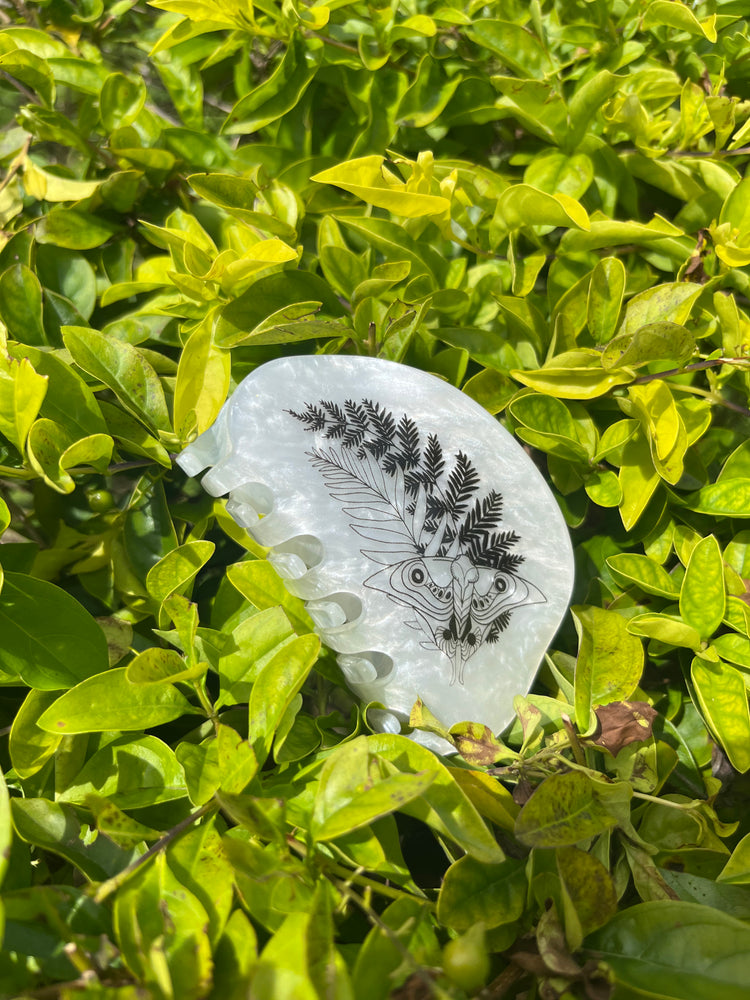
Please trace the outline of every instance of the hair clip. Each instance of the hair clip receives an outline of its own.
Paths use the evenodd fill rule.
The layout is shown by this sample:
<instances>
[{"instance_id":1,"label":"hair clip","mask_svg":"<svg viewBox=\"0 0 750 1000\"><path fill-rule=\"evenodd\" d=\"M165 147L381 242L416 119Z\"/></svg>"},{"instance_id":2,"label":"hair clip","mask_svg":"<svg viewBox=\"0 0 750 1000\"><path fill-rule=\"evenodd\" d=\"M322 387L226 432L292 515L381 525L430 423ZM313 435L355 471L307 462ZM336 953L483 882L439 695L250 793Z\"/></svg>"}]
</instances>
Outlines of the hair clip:
<instances>
[{"instance_id":1,"label":"hair clip","mask_svg":"<svg viewBox=\"0 0 750 1000\"><path fill-rule=\"evenodd\" d=\"M228 494L227 511L261 544L271 548L270 558L291 593L302 598L322 640L335 651L348 685L362 699L387 705L382 725L398 730L418 697L444 725L476 720L499 732L513 716L513 696L526 692L567 608L573 581L573 552L564 520L551 491L529 456L500 423L471 398L436 377L386 360L343 356L285 357L260 366L240 384L212 426L182 452L177 462L192 477L210 466L201 483L212 496Z\"/></svg>"}]
</instances>

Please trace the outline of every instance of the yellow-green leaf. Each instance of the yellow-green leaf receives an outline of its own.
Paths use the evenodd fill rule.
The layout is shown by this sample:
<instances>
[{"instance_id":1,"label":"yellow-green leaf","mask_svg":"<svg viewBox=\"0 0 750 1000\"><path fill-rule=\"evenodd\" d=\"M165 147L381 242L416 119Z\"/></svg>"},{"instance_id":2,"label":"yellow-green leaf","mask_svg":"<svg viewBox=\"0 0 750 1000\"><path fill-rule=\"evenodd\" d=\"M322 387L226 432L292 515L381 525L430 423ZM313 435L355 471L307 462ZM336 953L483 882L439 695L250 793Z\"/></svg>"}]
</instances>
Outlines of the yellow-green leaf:
<instances>
[{"instance_id":1,"label":"yellow-green leaf","mask_svg":"<svg viewBox=\"0 0 750 1000\"><path fill-rule=\"evenodd\" d=\"M408 218L443 215L450 210L450 203L447 198L426 193L409 190L406 183L385 167L384 157L371 155L348 161L316 174L310 179L317 182L332 184L354 194L369 204L386 209L397 215Z\"/></svg>"},{"instance_id":2,"label":"yellow-green leaf","mask_svg":"<svg viewBox=\"0 0 750 1000\"><path fill-rule=\"evenodd\" d=\"M750 711L748 705L748 693L743 674L736 668L720 660L716 663L710 663L701 658L695 657L692 664L691 673L693 683L703 717L716 736L733 766L742 773L750 770Z\"/></svg>"},{"instance_id":3,"label":"yellow-green leaf","mask_svg":"<svg viewBox=\"0 0 750 1000\"><path fill-rule=\"evenodd\" d=\"M595 607L580 607L571 608L579 639L579 649L575 673L575 704L577 725L582 732L589 732L592 709L598 706L628 699L639 683L643 669L644 658L642 642L627 631L627 621L618 613Z\"/></svg>"},{"instance_id":4,"label":"yellow-green leaf","mask_svg":"<svg viewBox=\"0 0 750 1000\"><path fill-rule=\"evenodd\" d=\"M725 588L722 556L718 541L712 534L701 540L692 551L681 589L679 603L681 616L685 623L696 629L704 640L710 638L722 622L725 611Z\"/></svg>"}]
</instances>

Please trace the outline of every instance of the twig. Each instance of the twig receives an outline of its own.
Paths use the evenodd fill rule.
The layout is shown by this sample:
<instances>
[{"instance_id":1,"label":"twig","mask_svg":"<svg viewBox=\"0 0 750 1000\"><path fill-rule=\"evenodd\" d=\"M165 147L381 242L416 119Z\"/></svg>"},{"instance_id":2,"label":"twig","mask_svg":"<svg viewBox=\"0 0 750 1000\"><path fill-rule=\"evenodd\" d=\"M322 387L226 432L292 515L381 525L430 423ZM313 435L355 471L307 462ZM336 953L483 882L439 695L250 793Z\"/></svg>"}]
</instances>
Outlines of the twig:
<instances>
[{"instance_id":1,"label":"twig","mask_svg":"<svg viewBox=\"0 0 750 1000\"><path fill-rule=\"evenodd\" d=\"M717 359L708 359L688 365L638 377L630 384L644 384L657 379L662 379L673 376L720 366L725 364L746 365L750 364L750 360L746 358L719 358Z\"/></svg>"},{"instance_id":2,"label":"twig","mask_svg":"<svg viewBox=\"0 0 750 1000\"><path fill-rule=\"evenodd\" d=\"M394 899L410 898L422 903L432 910L436 905L425 897L416 896L412 893L384 884L361 874L362 868L358 869L354 872L336 863L320 858L322 870L326 873L330 873L339 878L343 878L368 890L374 891L384 896ZM286 838L288 846L304 859L310 857L306 846L289 833Z\"/></svg>"},{"instance_id":3,"label":"twig","mask_svg":"<svg viewBox=\"0 0 750 1000\"><path fill-rule=\"evenodd\" d=\"M413 968L415 974L432 995L440 1000L447 999L445 993L434 981L412 955L398 936L380 917L365 900L353 892L349 884L353 879L349 878L343 883L333 882L345 896L361 909L367 918L373 925L378 927L400 953L405 961Z\"/></svg>"},{"instance_id":4,"label":"twig","mask_svg":"<svg viewBox=\"0 0 750 1000\"><path fill-rule=\"evenodd\" d=\"M214 801L210 801L178 823L142 855L111 878L100 884L93 895L95 902L100 903L115 891L139 868L146 863L182 833L193 825L202 817L211 811L215 811L217 807Z\"/></svg>"},{"instance_id":5,"label":"twig","mask_svg":"<svg viewBox=\"0 0 750 1000\"><path fill-rule=\"evenodd\" d=\"M584 767L586 766L585 756L577 735L570 718L563 712L561 719L570 745L575 759L578 764Z\"/></svg>"},{"instance_id":6,"label":"twig","mask_svg":"<svg viewBox=\"0 0 750 1000\"><path fill-rule=\"evenodd\" d=\"M23 96L31 103L36 104L37 102L37 98L35 94L21 83L7 71L0 70L0 76L8 82Z\"/></svg>"}]
</instances>

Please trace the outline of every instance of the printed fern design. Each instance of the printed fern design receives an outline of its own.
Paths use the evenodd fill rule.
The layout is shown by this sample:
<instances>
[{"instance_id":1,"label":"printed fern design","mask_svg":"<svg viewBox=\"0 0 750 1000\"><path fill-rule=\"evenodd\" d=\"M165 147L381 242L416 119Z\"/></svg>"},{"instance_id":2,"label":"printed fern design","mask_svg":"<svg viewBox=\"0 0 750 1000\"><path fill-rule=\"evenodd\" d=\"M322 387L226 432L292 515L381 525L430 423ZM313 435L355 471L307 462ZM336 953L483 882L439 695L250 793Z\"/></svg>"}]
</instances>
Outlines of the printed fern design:
<instances>
[{"instance_id":1,"label":"printed fern design","mask_svg":"<svg viewBox=\"0 0 750 1000\"><path fill-rule=\"evenodd\" d=\"M342 449L313 449L308 455L329 484L331 495L353 509L371 504L380 514L401 522L400 529L391 524L388 530L409 538L416 552L445 556L466 553L475 564L514 573L523 562L523 555L508 552L521 540L514 531L498 531L502 518L503 496L494 489L482 498L476 496L481 479L467 455L459 450L446 477L446 459L438 437L430 433L423 447L417 423L405 413L397 420L391 412L367 398L358 403L348 398L342 405L328 399L306 404L302 413L286 410L310 432L321 433L326 440L339 443ZM365 537L382 539L384 530L368 524L355 527ZM385 485L387 481L399 479L396 493Z\"/></svg>"},{"instance_id":2,"label":"printed fern design","mask_svg":"<svg viewBox=\"0 0 750 1000\"><path fill-rule=\"evenodd\" d=\"M398 419L382 405L365 398L358 402L347 398L342 405L329 399L307 404L302 412L286 411L319 439L307 455L325 482L330 497L340 503L354 533L374 544L361 553L384 567L364 581L366 586L386 594L390 601L410 609L414 617L404 623L427 637L423 647L441 650L452 662L451 683L463 683L464 664L485 643L496 643L510 622L512 610L520 605L544 602L544 594L517 574L525 558L512 550L522 540L514 530L501 530L503 498L495 488L480 497L480 476L468 456L460 450L450 461L433 432L423 441L416 420L403 413Z\"/></svg>"}]
</instances>

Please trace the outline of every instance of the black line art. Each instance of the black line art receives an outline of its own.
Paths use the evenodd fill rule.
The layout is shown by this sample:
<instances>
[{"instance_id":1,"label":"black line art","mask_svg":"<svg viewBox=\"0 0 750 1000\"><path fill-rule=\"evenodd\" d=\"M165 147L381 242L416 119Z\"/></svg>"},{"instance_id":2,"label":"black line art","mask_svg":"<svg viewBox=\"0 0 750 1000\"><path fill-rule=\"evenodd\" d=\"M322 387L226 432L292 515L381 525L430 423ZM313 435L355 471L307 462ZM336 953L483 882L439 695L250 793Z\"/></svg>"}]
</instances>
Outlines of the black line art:
<instances>
[{"instance_id":1,"label":"black line art","mask_svg":"<svg viewBox=\"0 0 750 1000\"><path fill-rule=\"evenodd\" d=\"M404 413L400 418L375 401L346 399L342 404L329 399L307 404L301 412L286 411L325 443L305 453L323 478L331 498L340 503L354 533L373 544L360 552L383 567L364 581L365 586L386 594L390 600L412 612L404 624L424 634L423 649L439 649L452 664L450 684L464 684L465 663L486 643L496 643L509 624L512 611L521 606L547 602L540 590L517 574L525 556L512 550L522 541L515 531L502 530L503 497L495 488L480 496L480 478L469 457L461 451L447 457L436 434L423 438L415 420Z\"/></svg>"}]
</instances>

